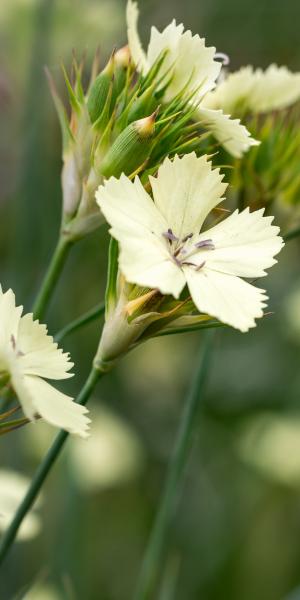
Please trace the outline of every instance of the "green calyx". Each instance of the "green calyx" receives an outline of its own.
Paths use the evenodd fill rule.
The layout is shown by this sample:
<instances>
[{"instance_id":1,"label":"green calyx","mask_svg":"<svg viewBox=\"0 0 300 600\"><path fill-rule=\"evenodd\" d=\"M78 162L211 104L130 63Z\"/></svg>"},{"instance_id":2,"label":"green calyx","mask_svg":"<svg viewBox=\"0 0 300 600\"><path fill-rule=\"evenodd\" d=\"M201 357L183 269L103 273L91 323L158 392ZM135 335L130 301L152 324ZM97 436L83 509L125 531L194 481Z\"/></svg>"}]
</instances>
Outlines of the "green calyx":
<instances>
[{"instance_id":1,"label":"green calyx","mask_svg":"<svg viewBox=\"0 0 300 600\"><path fill-rule=\"evenodd\" d=\"M101 115L106 105L107 99L113 79L114 73L114 55L112 55L108 63L101 73L98 75L93 83L88 96L87 102L87 106L90 118L92 123L96 122Z\"/></svg>"},{"instance_id":2,"label":"green calyx","mask_svg":"<svg viewBox=\"0 0 300 600\"><path fill-rule=\"evenodd\" d=\"M123 173L127 175L131 175L137 171L143 166L149 157L151 152L153 139L155 132L155 124L156 112L151 115L136 121L127 126L119 135L113 143L105 156L101 166L101 174L105 177L113 176L118 177Z\"/></svg>"}]
</instances>

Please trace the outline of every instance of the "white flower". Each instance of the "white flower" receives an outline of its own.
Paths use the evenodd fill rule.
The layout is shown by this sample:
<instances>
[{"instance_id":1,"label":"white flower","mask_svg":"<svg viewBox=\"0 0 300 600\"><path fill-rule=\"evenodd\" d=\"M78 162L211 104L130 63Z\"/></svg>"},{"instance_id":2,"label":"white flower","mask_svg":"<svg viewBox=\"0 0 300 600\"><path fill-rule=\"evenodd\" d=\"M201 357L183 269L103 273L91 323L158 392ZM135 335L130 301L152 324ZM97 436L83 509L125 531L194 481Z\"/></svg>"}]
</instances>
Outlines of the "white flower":
<instances>
[{"instance_id":1,"label":"white flower","mask_svg":"<svg viewBox=\"0 0 300 600\"><path fill-rule=\"evenodd\" d=\"M293 73L284 66L279 67L273 63L264 71L260 69L255 70L250 66L244 67L237 71L229 74L217 87L214 91L206 95L203 104L206 108L215 109L220 109L231 114L238 114L249 111L255 114L265 112L282 109L291 105L300 99L300 73Z\"/></svg>"},{"instance_id":2,"label":"white flower","mask_svg":"<svg viewBox=\"0 0 300 600\"><path fill-rule=\"evenodd\" d=\"M137 4L131 0L128 0L127 8L128 41L133 60L138 68L145 76L158 58L167 51L159 76L160 78L167 72L166 79L162 85L171 78L164 96L165 100L171 100L187 86L190 93L194 93L192 102L197 108L194 115L205 126L210 129L215 138L235 157L239 157L252 146L259 143L251 137L246 128L237 120L231 120L230 115L224 114L219 110L206 110L210 108L203 104L206 93L216 87L216 81L220 73L221 63L215 60L216 51L215 47L205 47L205 40L196 35L193 36L189 30L185 31L183 24L177 25L174 20L160 33L155 27L151 27L151 36L146 54L142 48L137 29L138 11Z\"/></svg>"},{"instance_id":3,"label":"white flower","mask_svg":"<svg viewBox=\"0 0 300 600\"><path fill-rule=\"evenodd\" d=\"M276 262L273 257L279 252L283 244L282 239L278 236L279 228L271 225L273 217L263 217L263 210L250 213L248 208L240 213L236 211L211 229L199 233L207 216L214 207L220 203L226 188L218 169L213 169L206 156L199 158L194 153L172 160L166 159L158 171L157 178L150 177L154 200L145 191L138 177L133 183L123 174L119 180L112 178L99 187L96 196L99 205L111 227L110 232L120 243L119 267L128 281L151 288L157 288L164 294L170 294L177 298L187 283L192 298L199 311L215 317L223 322L243 331L255 326L255 319L262 316L267 298L264 291L244 281L241 277L254 278L265 276L265 270Z\"/></svg>"},{"instance_id":4,"label":"white flower","mask_svg":"<svg viewBox=\"0 0 300 600\"><path fill-rule=\"evenodd\" d=\"M52 379L56 380L65 379L73 375L67 372L73 367L68 355L58 348L52 337L47 335L47 327L34 320L32 313L21 316L23 308L16 306L14 293L10 289L4 294L0 286L0 374L8 377L10 383L20 402L26 416L31 420L41 417L51 424L84 437L88 436L88 428L89 420L85 415L87 409L73 402L72 398L62 393L43 379Z\"/></svg>"},{"instance_id":5,"label":"white flower","mask_svg":"<svg viewBox=\"0 0 300 600\"><path fill-rule=\"evenodd\" d=\"M0 469L0 531L3 532L7 529L12 519L30 484L30 479L14 471L4 469ZM34 509L38 506L39 501L38 501L24 519L19 530L17 539L21 541L30 539L36 536L40 532L41 522L39 517Z\"/></svg>"},{"instance_id":6,"label":"white flower","mask_svg":"<svg viewBox=\"0 0 300 600\"><path fill-rule=\"evenodd\" d=\"M190 30L185 31L182 24L176 25L175 19L160 33L153 25L147 52L143 50L137 30L138 11L136 2L129 0L127 6L128 41L132 57L136 65L145 76L158 58L167 50L166 56L159 74L159 79L168 72L167 79L171 76L171 81L165 95L166 100L172 99L188 84L190 90L197 91L199 98L215 87L215 82L220 72L221 63L213 59L217 50L213 47L205 47L205 40L196 35L192 35Z\"/></svg>"}]
</instances>

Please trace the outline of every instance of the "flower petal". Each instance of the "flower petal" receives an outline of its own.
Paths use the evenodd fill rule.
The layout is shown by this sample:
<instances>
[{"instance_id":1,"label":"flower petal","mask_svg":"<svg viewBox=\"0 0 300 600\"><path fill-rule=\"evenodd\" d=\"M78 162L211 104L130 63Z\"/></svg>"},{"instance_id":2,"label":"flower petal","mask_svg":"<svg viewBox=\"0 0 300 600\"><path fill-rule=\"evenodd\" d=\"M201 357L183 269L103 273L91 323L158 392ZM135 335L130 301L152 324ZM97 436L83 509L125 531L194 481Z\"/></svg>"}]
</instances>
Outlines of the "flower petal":
<instances>
[{"instance_id":1,"label":"flower petal","mask_svg":"<svg viewBox=\"0 0 300 600\"><path fill-rule=\"evenodd\" d=\"M195 112L195 114L198 119L204 126L210 130L212 134L231 155L237 158L241 157L244 153L248 151L251 146L255 146L260 144L260 142L251 137L250 133L244 125L242 125L239 119L233 119L228 115L224 114L222 110L213 110L205 108L201 105Z\"/></svg>"},{"instance_id":2,"label":"flower petal","mask_svg":"<svg viewBox=\"0 0 300 600\"><path fill-rule=\"evenodd\" d=\"M260 69L255 70L250 66L244 67L237 71L229 74L217 87L217 88L207 95L203 101L203 107L207 108L220 109L231 114L241 114L247 111L254 113L266 112L285 108L297 101L300 97L300 73L293 73L284 66L279 67L273 63L264 71Z\"/></svg>"},{"instance_id":3,"label":"flower petal","mask_svg":"<svg viewBox=\"0 0 300 600\"><path fill-rule=\"evenodd\" d=\"M34 420L37 414L50 424L58 427L82 437L87 437L90 420L86 415L88 409L74 402L72 398L64 394L39 377L28 375L22 377L15 374L12 381L13 386L17 394L25 414L29 419Z\"/></svg>"},{"instance_id":4,"label":"flower petal","mask_svg":"<svg viewBox=\"0 0 300 600\"><path fill-rule=\"evenodd\" d=\"M170 294L178 298L185 284L185 278L180 268L172 259L167 249L157 243L157 241L143 240L142 237L128 237L122 239L120 249L119 263L122 272L128 281L142 286L160 290L164 294Z\"/></svg>"},{"instance_id":5,"label":"flower petal","mask_svg":"<svg viewBox=\"0 0 300 600\"><path fill-rule=\"evenodd\" d=\"M127 31L128 41L131 55L136 67L141 71L145 73L147 72L147 59L140 40L137 27L139 12L137 5L137 3L132 1L133 0L128 0L126 9Z\"/></svg>"},{"instance_id":6,"label":"flower petal","mask_svg":"<svg viewBox=\"0 0 300 600\"><path fill-rule=\"evenodd\" d=\"M223 200L222 196L226 190L227 184L222 183L223 175L220 175L219 169L213 169L206 155L198 159L195 153L191 153L180 158L176 156L172 162L167 158L159 169L157 177L150 177L154 198L154 202L175 235L181 239L188 234L199 232L206 217L213 208Z\"/></svg>"},{"instance_id":7,"label":"flower petal","mask_svg":"<svg viewBox=\"0 0 300 600\"><path fill-rule=\"evenodd\" d=\"M209 109L222 109L223 112L227 114L239 114L248 109L249 103L249 99L256 77L254 74L252 66L242 67L242 68L236 72L230 73L219 83L215 89L206 95L201 104L201 107Z\"/></svg>"},{"instance_id":8,"label":"flower petal","mask_svg":"<svg viewBox=\"0 0 300 600\"><path fill-rule=\"evenodd\" d=\"M138 177L132 182L123 174L120 179L110 178L104 185L100 186L96 194L97 202L111 226L110 232L120 243L120 251L119 262L121 270L128 281L133 283L152 288L158 288L162 293L171 294L177 297L184 286L185 280L179 268L171 257L168 246L168 242L162 234L168 230L168 224L155 205L152 199L145 191Z\"/></svg>"},{"instance_id":9,"label":"flower petal","mask_svg":"<svg viewBox=\"0 0 300 600\"><path fill-rule=\"evenodd\" d=\"M249 108L254 112L263 112L281 109L286 107L297 101L300 97L300 73L293 73L284 66L280 67L272 63L264 73L261 69L256 70L257 78L253 87L251 95Z\"/></svg>"},{"instance_id":10,"label":"flower petal","mask_svg":"<svg viewBox=\"0 0 300 600\"><path fill-rule=\"evenodd\" d=\"M99 187L96 193L96 200L108 222L112 225L114 230L123 231L128 235L150 236L152 239L152 234L157 233L160 237L162 233L168 229L167 223L155 206L152 200L143 187L138 177L132 182L124 174L118 179L112 177Z\"/></svg>"},{"instance_id":11,"label":"flower petal","mask_svg":"<svg viewBox=\"0 0 300 600\"><path fill-rule=\"evenodd\" d=\"M20 319L18 331L17 346L20 354L18 361L24 374L36 375L47 378L56 380L69 378L73 375L68 372L73 366L68 353L64 353L53 340L52 336L47 335L47 327L33 320L33 314L26 314Z\"/></svg>"},{"instance_id":12,"label":"flower petal","mask_svg":"<svg viewBox=\"0 0 300 600\"><path fill-rule=\"evenodd\" d=\"M147 55L148 66L152 66L164 51L168 50L159 75L161 76L170 70L172 77L171 81L165 93L165 100L171 100L188 85L190 91L197 91L196 97L200 98L215 86L215 82L220 72L221 66L219 62L214 60L215 53L216 51L214 47L205 47L205 40L196 35L192 35L191 30L184 31L184 26L181 24L177 25L174 19L161 33L154 27L151 28L151 35Z\"/></svg>"},{"instance_id":13,"label":"flower petal","mask_svg":"<svg viewBox=\"0 0 300 600\"><path fill-rule=\"evenodd\" d=\"M265 301L267 298L264 291L248 283L237 277L209 270L204 267L198 271L190 267L184 267L188 285L192 298L199 311L206 313L239 330L245 332L256 325L255 319L263 316L263 308L266 306Z\"/></svg>"},{"instance_id":14,"label":"flower petal","mask_svg":"<svg viewBox=\"0 0 300 600\"><path fill-rule=\"evenodd\" d=\"M15 296L12 290L10 288L5 294L0 287L0 344L4 349L8 346L10 346L16 342L19 323L23 309L23 306L16 307Z\"/></svg>"},{"instance_id":15,"label":"flower petal","mask_svg":"<svg viewBox=\"0 0 300 600\"><path fill-rule=\"evenodd\" d=\"M271 225L274 217L263 217L264 209L251 212L247 208L241 212L236 211L214 227L200 234L198 241L200 242L206 239L212 240L213 250L203 248L198 252L196 260L192 259L196 264L205 263L207 268L229 274L245 277L260 277L266 275L265 269L269 268L277 262L274 257L280 251L284 244L282 239L279 235L279 227Z\"/></svg>"}]
</instances>

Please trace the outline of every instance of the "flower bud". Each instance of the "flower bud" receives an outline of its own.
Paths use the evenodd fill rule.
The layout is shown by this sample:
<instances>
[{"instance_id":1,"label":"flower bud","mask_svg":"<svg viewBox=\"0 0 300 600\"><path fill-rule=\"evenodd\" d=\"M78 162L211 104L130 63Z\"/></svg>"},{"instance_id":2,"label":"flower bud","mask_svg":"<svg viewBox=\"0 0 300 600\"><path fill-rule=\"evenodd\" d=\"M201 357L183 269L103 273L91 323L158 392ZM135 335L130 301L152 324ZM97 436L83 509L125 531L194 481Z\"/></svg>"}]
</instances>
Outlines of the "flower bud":
<instances>
[{"instance_id":1,"label":"flower bud","mask_svg":"<svg viewBox=\"0 0 300 600\"><path fill-rule=\"evenodd\" d=\"M120 49L116 52L114 57L115 61L115 66L113 88L113 100L116 100L122 91L126 83L126 76L127 70L130 64L131 55L130 54L129 46L127 45Z\"/></svg>"},{"instance_id":2,"label":"flower bud","mask_svg":"<svg viewBox=\"0 0 300 600\"><path fill-rule=\"evenodd\" d=\"M92 86L88 96L87 106L91 121L94 123L100 116L106 104L107 98L109 91L110 85L112 81L114 73L114 55L112 55L103 71L97 76Z\"/></svg>"},{"instance_id":3,"label":"flower bud","mask_svg":"<svg viewBox=\"0 0 300 600\"><path fill-rule=\"evenodd\" d=\"M77 210L80 200L82 185L75 154L74 152L69 152L64 158L64 163L61 176L63 199L63 211L67 218L72 217Z\"/></svg>"},{"instance_id":4,"label":"flower bud","mask_svg":"<svg viewBox=\"0 0 300 600\"><path fill-rule=\"evenodd\" d=\"M125 69L129 66L131 58L131 55L130 50L128 45L125 46L116 51L114 58L115 58L115 62L116 68L121 67Z\"/></svg>"},{"instance_id":5,"label":"flower bud","mask_svg":"<svg viewBox=\"0 0 300 600\"><path fill-rule=\"evenodd\" d=\"M149 157L152 147L152 143L155 130L155 121L156 113L153 113L152 115L134 122L127 126L116 139L107 153L101 165L101 173L106 177L114 176L118 177L123 173L130 175L136 171Z\"/></svg>"},{"instance_id":6,"label":"flower bud","mask_svg":"<svg viewBox=\"0 0 300 600\"><path fill-rule=\"evenodd\" d=\"M128 117L128 121L131 122L141 118L144 115L152 111L156 108L155 103L156 102L154 97L155 85L151 85L138 97L135 100L129 111Z\"/></svg>"}]
</instances>

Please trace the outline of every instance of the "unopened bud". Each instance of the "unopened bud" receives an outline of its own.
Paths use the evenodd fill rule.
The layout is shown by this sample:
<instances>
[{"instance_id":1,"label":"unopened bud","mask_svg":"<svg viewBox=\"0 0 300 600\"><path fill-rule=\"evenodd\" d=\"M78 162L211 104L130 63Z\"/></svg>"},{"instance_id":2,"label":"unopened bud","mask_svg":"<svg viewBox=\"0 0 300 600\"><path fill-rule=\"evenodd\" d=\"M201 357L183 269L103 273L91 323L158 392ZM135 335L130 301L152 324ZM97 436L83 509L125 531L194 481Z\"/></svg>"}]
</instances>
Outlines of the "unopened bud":
<instances>
[{"instance_id":1,"label":"unopened bud","mask_svg":"<svg viewBox=\"0 0 300 600\"><path fill-rule=\"evenodd\" d=\"M116 51L114 58L115 58L115 63L116 67L122 67L126 69L129 65L130 64L131 56L130 50L128 45L125 46Z\"/></svg>"},{"instance_id":2,"label":"unopened bud","mask_svg":"<svg viewBox=\"0 0 300 600\"><path fill-rule=\"evenodd\" d=\"M154 110L155 106L155 101L154 94L155 84L147 88L140 96L136 98L129 111L128 118L129 122L131 122L141 118L144 115Z\"/></svg>"},{"instance_id":3,"label":"unopened bud","mask_svg":"<svg viewBox=\"0 0 300 600\"><path fill-rule=\"evenodd\" d=\"M71 217L76 213L80 201L81 191L81 180L76 159L74 152L69 152L64 158L64 163L61 176L63 197L63 212L67 219Z\"/></svg>"},{"instance_id":4,"label":"unopened bud","mask_svg":"<svg viewBox=\"0 0 300 600\"><path fill-rule=\"evenodd\" d=\"M129 67L131 58L130 51L128 46L124 46L115 53L115 66L113 88L113 102L114 104L121 93L125 86L127 77L126 75Z\"/></svg>"},{"instance_id":5,"label":"unopened bud","mask_svg":"<svg viewBox=\"0 0 300 600\"><path fill-rule=\"evenodd\" d=\"M107 98L109 91L110 85L112 81L114 73L114 55L112 55L108 63L101 73L97 76L92 86L88 96L87 106L91 121L94 123L100 116L106 104Z\"/></svg>"},{"instance_id":6,"label":"unopened bud","mask_svg":"<svg viewBox=\"0 0 300 600\"><path fill-rule=\"evenodd\" d=\"M114 176L118 177L123 173L129 175L133 173L147 160L150 155L155 128L155 123L156 113L144 118L136 121L127 126L123 132L117 137L104 159L100 168L102 174L106 177Z\"/></svg>"}]
</instances>

